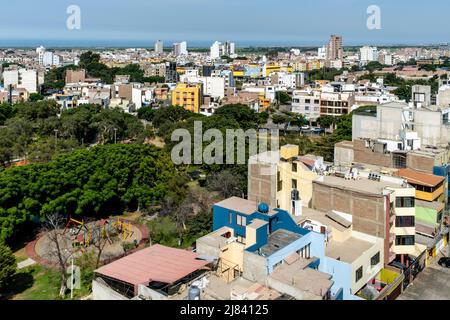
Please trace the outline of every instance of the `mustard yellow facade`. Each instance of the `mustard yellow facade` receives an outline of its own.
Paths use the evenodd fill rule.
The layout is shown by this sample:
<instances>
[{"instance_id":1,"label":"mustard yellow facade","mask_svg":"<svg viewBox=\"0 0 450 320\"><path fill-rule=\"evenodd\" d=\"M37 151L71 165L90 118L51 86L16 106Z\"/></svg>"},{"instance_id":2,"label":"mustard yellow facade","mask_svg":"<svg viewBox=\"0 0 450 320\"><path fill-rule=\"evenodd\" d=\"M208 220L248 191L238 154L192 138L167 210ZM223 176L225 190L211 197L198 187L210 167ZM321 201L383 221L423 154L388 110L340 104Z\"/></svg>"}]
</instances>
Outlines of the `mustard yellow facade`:
<instances>
[{"instance_id":1,"label":"mustard yellow facade","mask_svg":"<svg viewBox=\"0 0 450 320\"><path fill-rule=\"evenodd\" d=\"M436 200L441 197L444 193L444 187L442 184L440 187L436 189L431 192L422 191L416 190L416 199L427 201L431 202Z\"/></svg>"},{"instance_id":2,"label":"mustard yellow facade","mask_svg":"<svg viewBox=\"0 0 450 320\"><path fill-rule=\"evenodd\" d=\"M186 109L195 113L199 113L200 108L202 101L202 89L201 85L182 84L178 84L172 93L172 105L176 106L180 106Z\"/></svg>"}]
</instances>

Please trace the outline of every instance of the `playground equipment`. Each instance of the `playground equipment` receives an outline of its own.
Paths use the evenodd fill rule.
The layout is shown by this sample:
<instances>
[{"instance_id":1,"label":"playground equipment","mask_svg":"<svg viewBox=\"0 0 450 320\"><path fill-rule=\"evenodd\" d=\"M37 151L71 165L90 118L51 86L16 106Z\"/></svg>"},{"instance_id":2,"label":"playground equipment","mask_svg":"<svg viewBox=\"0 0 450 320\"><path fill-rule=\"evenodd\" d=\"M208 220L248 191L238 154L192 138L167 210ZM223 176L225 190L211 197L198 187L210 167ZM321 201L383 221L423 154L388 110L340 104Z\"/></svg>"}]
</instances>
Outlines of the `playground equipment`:
<instances>
[{"instance_id":1,"label":"playground equipment","mask_svg":"<svg viewBox=\"0 0 450 320\"><path fill-rule=\"evenodd\" d=\"M111 245L114 242L110 239L114 235L120 236L123 241L124 241L132 237L134 233L132 223L119 218L115 219L103 219L94 223L86 223L84 220L80 221L69 217L69 218L64 230L64 235L69 230L72 237L72 246L75 248L86 248L92 245L98 244L102 239L107 239Z\"/></svg>"}]
</instances>

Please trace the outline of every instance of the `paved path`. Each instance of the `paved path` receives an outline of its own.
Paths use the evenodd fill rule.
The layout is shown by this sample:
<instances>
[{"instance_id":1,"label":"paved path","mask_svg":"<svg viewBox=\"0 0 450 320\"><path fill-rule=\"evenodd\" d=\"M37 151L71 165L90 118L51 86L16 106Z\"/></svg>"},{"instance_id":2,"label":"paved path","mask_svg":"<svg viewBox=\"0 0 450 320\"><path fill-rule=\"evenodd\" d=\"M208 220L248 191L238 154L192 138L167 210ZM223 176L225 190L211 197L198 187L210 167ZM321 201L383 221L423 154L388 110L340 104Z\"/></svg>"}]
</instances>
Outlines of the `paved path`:
<instances>
[{"instance_id":1,"label":"paved path","mask_svg":"<svg viewBox=\"0 0 450 320\"><path fill-rule=\"evenodd\" d=\"M440 253L429 265L424 271L419 274L412 285L411 284L397 300L450 300L450 269L439 266L437 262L443 255Z\"/></svg>"},{"instance_id":2,"label":"paved path","mask_svg":"<svg viewBox=\"0 0 450 320\"><path fill-rule=\"evenodd\" d=\"M33 265L36 264L36 261L30 258L27 258L29 259L23 261L19 263L18 264L17 269L23 269L25 268Z\"/></svg>"}]
</instances>

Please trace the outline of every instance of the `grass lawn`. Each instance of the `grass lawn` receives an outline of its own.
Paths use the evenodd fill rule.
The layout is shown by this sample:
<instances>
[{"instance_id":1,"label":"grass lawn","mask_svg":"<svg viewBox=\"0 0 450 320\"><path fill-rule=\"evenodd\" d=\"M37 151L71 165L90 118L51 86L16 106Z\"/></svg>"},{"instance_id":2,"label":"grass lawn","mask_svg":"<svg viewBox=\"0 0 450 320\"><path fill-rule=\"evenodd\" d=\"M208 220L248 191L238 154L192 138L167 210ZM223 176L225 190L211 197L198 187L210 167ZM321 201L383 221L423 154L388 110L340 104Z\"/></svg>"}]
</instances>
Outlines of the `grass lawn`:
<instances>
[{"instance_id":1,"label":"grass lawn","mask_svg":"<svg viewBox=\"0 0 450 320\"><path fill-rule=\"evenodd\" d=\"M15 300L60 300L59 294L60 282L60 276L58 270L37 265L34 265L18 271L8 289L6 289L2 296L3 298ZM77 299L87 296L90 292L89 283L82 283L82 289L74 291L74 298ZM65 299L70 299L70 292L68 292Z\"/></svg>"}]
</instances>

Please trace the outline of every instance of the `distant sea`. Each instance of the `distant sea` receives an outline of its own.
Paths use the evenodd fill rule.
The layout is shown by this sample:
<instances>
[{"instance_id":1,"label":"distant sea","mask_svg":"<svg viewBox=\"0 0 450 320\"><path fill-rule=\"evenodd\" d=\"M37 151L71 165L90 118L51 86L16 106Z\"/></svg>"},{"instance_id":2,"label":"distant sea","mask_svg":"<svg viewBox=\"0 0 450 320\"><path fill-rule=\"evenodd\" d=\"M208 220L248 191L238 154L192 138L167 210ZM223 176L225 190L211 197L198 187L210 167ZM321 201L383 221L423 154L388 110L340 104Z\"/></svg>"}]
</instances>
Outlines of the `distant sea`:
<instances>
[{"instance_id":1,"label":"distant sea","mask_svg":"<svg viewBox=\"0 0 450 320\"><path fill-rule=\"evenodd\" d=\"M40 40L32 39L28 40L20 39L16 40L10 39L0 39L0 48L34 48L42 45L48 48L153 48L156 40L143 41L141 40L60 40L54 39ZM237 47L317 47L322 46L326 43L327 39L319 41L279 41L275 40L259 41L235 41L229 40L235 42ZM212 40L186 40L189 48L209 48L213 42ZM370 44L381 46L424 46L447 45L449 44L420 44L396 43ZM369 43L349 42L344 42L344 46L359 46L366 45ZM182 41L184 40L167 40L163 39L165 47L171 47L173 43ZM223 39L220 41L225 41L228 39Z\"/></svg>"}]
</instances>

